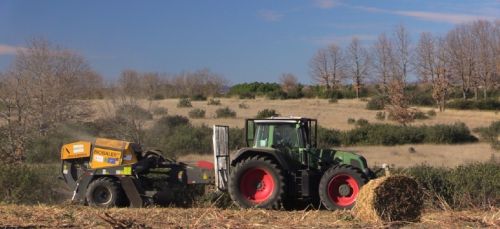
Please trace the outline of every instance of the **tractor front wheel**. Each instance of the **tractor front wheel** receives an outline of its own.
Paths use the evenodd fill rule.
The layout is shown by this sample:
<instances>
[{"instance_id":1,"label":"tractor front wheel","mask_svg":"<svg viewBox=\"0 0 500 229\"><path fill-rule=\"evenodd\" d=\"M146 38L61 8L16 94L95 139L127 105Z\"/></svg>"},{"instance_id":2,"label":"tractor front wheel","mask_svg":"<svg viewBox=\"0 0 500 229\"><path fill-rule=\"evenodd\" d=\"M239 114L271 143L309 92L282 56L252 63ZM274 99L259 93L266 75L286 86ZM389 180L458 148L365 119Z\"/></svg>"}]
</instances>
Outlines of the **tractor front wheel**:
<instances>
[{"instance_id":1,"label":"tractor front wheel","mask_svg":"<svg viewBox=\"0 0 500 229\"><path fill-rule=\"evenodd\" d=\"M328 210L345 209L349 209L353 207L357 197L361 188L367 181L367 180L360 170L349 165L340 165L328 169L323 175L320 181L319 188L319 195L322 203Z\"/></svg>"},{"instance_id":2,"label":"tractor front wheel","mask_svg":"<svg viewBox=\"0 0 500 229\"><path fill-rule=\"evenodd\" d=\"M280 208L285 196L285 180L281 170L278 165L268 158L255 156L245 159L237 164L230 176L228 190L232 200L239 206L243 208L256 208L275 209Z\"/></svg>"},{"instance_id":3,"label":"tractor front wheel","mask_svg":"<svg viewBox=\"0 0 500 229\"><path fill-rule=\"evenodd\" d=\"M125 202L126 198L120 184L116 181L108 177L101 177L91 182L87 189L86 193L86 197L87 203L91 206L104 207L106 208L123 206Z\"/></svg>"}]
</instances>

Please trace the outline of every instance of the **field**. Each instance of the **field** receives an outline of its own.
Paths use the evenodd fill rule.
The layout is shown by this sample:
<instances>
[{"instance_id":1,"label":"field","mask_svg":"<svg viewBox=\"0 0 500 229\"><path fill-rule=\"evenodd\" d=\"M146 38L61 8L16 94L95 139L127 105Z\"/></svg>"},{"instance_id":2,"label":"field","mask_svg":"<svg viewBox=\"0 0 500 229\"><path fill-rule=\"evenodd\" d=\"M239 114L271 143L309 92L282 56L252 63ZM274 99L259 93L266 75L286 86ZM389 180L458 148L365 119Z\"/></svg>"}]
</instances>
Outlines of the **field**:
<instances>
[{"instance_id":1,"label":"field","mask_svg":"<svg viewBox=\"0 0 500 229\"><path fill-rule=\"evenodd\" d=\"M148 227L153 228L354 228L375 228L393 226L403 226L407 228L463 228L470 227L475 228L500 227L500 209L492 209L485 211L433 211L425 212L420 222L416 223L398 223L374 225L369 225L359 221L352 216L350 211L338 211L334 212L319 210L293 211L289 212L283 211L255 210L226 210L214 208L193 208L189 209L175 208L112 209L100 209L70 205L52 206L40 205L36 206L0 205L0 227L4 227L59 228L71 228L75 227L84 228L144 228Z\"/></svg>"},{"instance_id":2,"label":"field","mask_svg":"<svg viewBox=\"0 0 500 229\"><path fill-rule=\"evenodd\" d=\"M355 127L347 122L348 118L359 119L365 119L372 123L390 123L390 121L380 121L375 118L377 111L364 109L367 102L353 99L340 100L336 103L330 103L325 99L272 100L262 98L243 100L232 98L221 98L221 106L207 105L207 101L192 101L193 108L177 108L178 99L168 99L149 102L143 100L139 102L144 108L152 110L159 107L166 108L169 115L182 115L187 117L191 109L198 108L206 110L206 118L191 119L192 124L199 125L205 124L210 126L216 124L227 125L231 127L237 127L244 128L244 118L253 118L262 109L274 109L283 116L300 116L316 118L322 127L348 130ZM357 151L366 157L370 166L380 165L384 163L401 167L406 167L424 163L435 166L444 166L451 167L468 162L489 160L496 154L487 143L474 143L473 144L439 145L424 144L392 146L363 146L349 147L344 149ZM463 122L471 129L487 126L492 122L500 119L498 112L488 111L453 110L449 109L443 112L437 112L436 116L423 120L417 120L413 125L451 124L457 122ZM102 100L97 100L92 102L96 113L92 118L101 117L111 113L112 106L110 101ZM235 118L215 118L215 110L227 106L238 114ZM211 155L189 155L179 158L187 160L201 159L212 160ZM418 107L423 112L433 109L426 107ZM245 110L238 106L243 103L249 107ZM151 125L151 121L145 125Z\"/></svg>"}]
</instances>

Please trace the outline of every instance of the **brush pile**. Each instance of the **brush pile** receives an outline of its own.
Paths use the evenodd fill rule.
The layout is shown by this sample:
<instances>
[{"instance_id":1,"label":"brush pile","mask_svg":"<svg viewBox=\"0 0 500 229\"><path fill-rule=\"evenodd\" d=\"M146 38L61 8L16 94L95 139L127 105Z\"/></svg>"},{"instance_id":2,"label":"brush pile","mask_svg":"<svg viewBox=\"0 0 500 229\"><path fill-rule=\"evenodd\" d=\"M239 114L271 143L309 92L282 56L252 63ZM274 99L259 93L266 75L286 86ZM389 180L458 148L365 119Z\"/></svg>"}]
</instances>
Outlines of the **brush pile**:
<instances>
[{"instance_id":1,"label":"brush pile","mask_svg":"<svg viewBox=\"0 0 500 229\"><path fill-rule=\"evenodd\" d=\"M376 223L397 221L416 222L420 220L421 215L421 211L423 207L423 195L417 182L412 178L406 176L399 175L395 176L387 176L373 180L372 180L362 188L358 196L354 210L354 215L362 221Z\"/></svg>"}]
</instances>

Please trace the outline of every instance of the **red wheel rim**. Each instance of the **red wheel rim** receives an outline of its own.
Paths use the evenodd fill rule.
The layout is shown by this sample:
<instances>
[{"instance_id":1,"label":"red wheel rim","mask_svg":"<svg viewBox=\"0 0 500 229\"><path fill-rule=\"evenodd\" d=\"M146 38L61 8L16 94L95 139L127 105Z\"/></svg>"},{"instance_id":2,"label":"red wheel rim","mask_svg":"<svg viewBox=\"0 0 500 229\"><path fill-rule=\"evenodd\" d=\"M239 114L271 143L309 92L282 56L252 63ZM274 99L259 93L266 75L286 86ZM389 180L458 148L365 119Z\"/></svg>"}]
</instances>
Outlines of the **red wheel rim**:
<instances>
[{"instance_id":1,"label":"red wheel rim","mask_svg":"<svg viewBox=\"0 0 500 229\"><path fill-rule=\"evenodd\" d=\"M273 193L275 184L275 182L271 174L267 171L263 169L259 168L250 168L242 175L239 186L243 197L249 200L254 203L261 203L269 199Z\"/></svg>"},{"instance_id":2,"label":"red wheel rim","mask_svg":"<svg viewBox=\"0 0 500 229\"><path fill-rule=\"evenodd\" d=\"M340 174L333 177L328 184L328 195L331 201L332 201L337 205L343 207L349 206L354 203L359 192L359 186L356 180L352 176L345 174Z\"/></svg>"}]
</instances>

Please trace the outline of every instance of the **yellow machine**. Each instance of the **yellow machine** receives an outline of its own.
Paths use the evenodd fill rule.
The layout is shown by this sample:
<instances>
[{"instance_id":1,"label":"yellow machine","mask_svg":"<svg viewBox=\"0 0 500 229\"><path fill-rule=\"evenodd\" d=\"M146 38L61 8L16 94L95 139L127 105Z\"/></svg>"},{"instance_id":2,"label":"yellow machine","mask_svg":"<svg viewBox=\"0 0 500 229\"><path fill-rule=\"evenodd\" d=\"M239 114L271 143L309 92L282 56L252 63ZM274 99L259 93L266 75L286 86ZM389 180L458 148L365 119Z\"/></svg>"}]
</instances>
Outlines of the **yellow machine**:
<instances>
[{"instance_id":1,"label":"yellow machine","mask_svg":"<svg viewBox=\"0 0 500 229\"><path fill-rule=\"evenodd\" d=\"M164 158L161 152L156 150L143 151L140 145L132 142L101 138L97 138L94 142L86 141L79 141L63 145L61 149L62 168L61 168L62 178L74 191L72 200L76 200L90 205L108 207L129 205L135 207L140 207L146 204L156 203L161 204L170 204L180 200L185 202L193 198L186 194L191 189L199 190L200 186L213 182L213 164L209 162L184 163Z\"/></svg>"},{"instance_id":2,"label":"yellow machine","mask_svg":"<svg viewBox=\"0 0 500 229\"><path fill-rule=\"evenodd\" d=\"M139 151L134 143L124 141L101 138L97 138L92 148L91 142L81 141L76 142L64 145L61 150L61 159L64 160L91 157L89 163L91 169L103 168L116 166L129 165L133 164L137 162L137 156L135 150Z\"/></svg>"}]
</instances>

